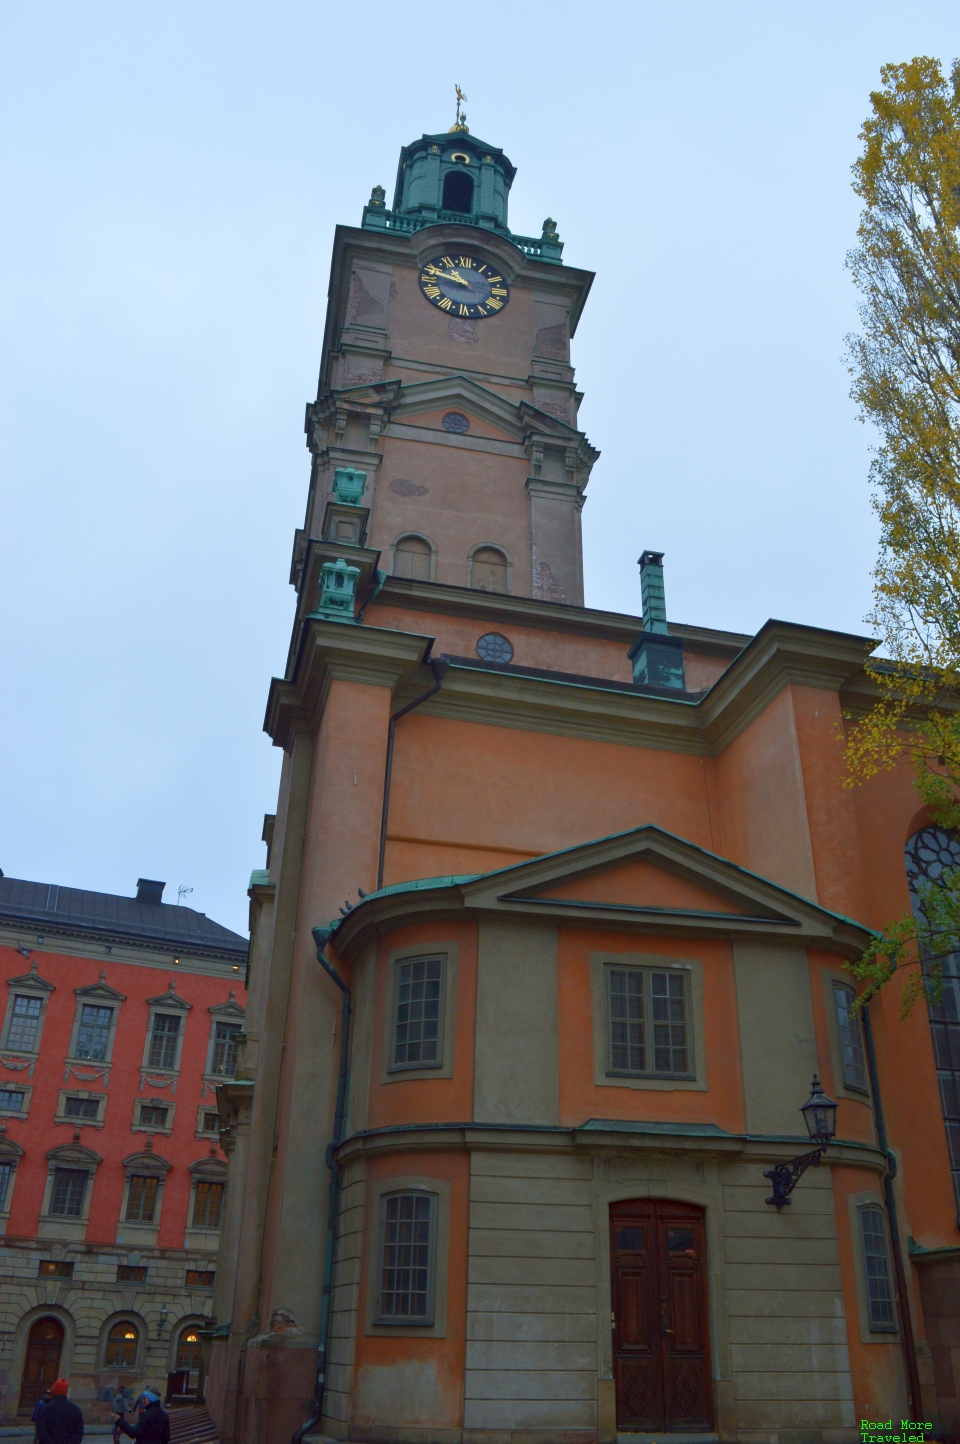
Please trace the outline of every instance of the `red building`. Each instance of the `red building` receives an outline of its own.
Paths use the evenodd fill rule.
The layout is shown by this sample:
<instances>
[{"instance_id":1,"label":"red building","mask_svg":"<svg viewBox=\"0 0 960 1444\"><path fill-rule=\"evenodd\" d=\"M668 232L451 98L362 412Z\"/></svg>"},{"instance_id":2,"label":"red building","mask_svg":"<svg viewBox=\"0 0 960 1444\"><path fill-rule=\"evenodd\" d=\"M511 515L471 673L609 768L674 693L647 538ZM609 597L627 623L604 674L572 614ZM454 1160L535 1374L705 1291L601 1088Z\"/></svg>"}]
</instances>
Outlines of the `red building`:
<instances>
[{"instance_id":1,"label":"red building","mask_svg":"<svg viewBox=\"0 0 960 1444\"><path fill-rule=\"evenodd\" d=\"M200 1330L210 1327L225 1176L215 1095L216 1083L233 1076L244 1017L247 941L192 909L162 903L163 883L139 880L135 899L0 877L0 952L6 984L0 1032L0 1387L3 1420L29 1414L38 1395L58 1374L71 1378L71 1394L90 1419L105 1418L118 1387L135 1393L149 1383L177 1396L202 1388Z\"/></svg>"}]
</instances>

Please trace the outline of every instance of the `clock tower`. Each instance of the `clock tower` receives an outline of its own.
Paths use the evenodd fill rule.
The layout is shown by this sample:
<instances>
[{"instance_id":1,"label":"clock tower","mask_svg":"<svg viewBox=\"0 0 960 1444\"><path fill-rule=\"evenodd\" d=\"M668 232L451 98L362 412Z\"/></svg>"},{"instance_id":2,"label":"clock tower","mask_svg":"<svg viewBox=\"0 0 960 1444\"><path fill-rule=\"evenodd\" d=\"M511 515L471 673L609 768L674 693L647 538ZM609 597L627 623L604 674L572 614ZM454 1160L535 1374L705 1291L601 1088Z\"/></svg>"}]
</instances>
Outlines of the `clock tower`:
<instances>
[{"instance_id":1,"label":"clock tower","mask_svg":"<svg viewBox=\"0 0 960 1444\"><path fill-rule=\"evenodd\" d=\"M373 593L379 573L577 605L583 604L580 509L596 452L576 423L579 401L568 349L594 276L564 264L555 222L547 219L540 237L517 236L508 227L508 198L516 170L501 150L478 140L460 119L450 132L424 135L401 150L392 210L381 186L374 187L359 227L338 226L334 240L327 321L317 399L307 407L306 434L313 461L305 523L296 540L293 581L315 587L323 562L340 558L346 542L367 554L345 558L359 564L358 602Z\"/></svg>"}]
</instances>

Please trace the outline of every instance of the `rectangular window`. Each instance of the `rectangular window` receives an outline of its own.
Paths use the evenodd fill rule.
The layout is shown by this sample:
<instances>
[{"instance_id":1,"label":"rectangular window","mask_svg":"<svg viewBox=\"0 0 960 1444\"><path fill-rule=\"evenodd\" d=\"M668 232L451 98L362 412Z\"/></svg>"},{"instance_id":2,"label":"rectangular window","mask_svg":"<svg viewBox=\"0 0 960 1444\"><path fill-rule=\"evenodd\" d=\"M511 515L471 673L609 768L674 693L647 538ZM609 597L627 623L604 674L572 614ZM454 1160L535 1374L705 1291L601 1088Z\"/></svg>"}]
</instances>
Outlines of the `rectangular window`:
<instances>
[{"instance_id":1,"label":"rectangular window","mask_svg":"<svg viewBox=\"0 0 960 1444\"><path fill-rule=\"evenodd\" d=\"M216 1075L231 1078L235 1077L237 1061L236 1035L241 1031L240 1024L217 1022L215 1032L212 1066L212 1073Z\"/></svg>"},{"instance_id":2,"label":"rectangular window","mask_svg":"<svg viewBox=\"0 0 960 1444\"><path fill-rule=\"evenodd\" d=\"M213 1288L215 1277L215 1271L186 1270L186 1287L194 1287Z\"/></svg>"},{"instance_id":3,"label":"rectangular window","mask_svg":"<svg viewBox=\"0 0 960 1444\"><path fill-rule=\"evenodd\" d=\"M199 1181L196 1188L193 1217L193 1227L219 1228L224 1188L223 1183Z\"/></svg>"},{"instance_id":4,"label":"rectangular window","mask_svg":"<svg viewBox=\"0 0 960 1444\"><path fill-rule=\"evenodd\" d=\"M133 1222L152 1223L154 1219L159 1183L159 1179L155 1176L134 1175L130 1179L126 1215L126 1221Z\"/></svg>"},{"instance_id":5,"label":"rectangular window","mask_svg":"<svg viewBox=\"0 0 960 1444\"><path fill-rule=\"evenodd\" d=\"M211 1134L219 1132L219 1113L206 1112L203 1114L202 1127L202 1131Z\"/></svg>"},{"instance_id":6,"label":"rectangular window","mask_svg":"<svg viewBox=\"0 0 960 1444\"><path fill-rule=\"evenodd\" d=\"M662 970L632 967L607 967L607 1073L639 1076L690 1077L692 1073L689 1016L689 982L687 972L679 969Z\"/></svg>"},{"instance_id":7,"label":"rectangular window","mask_svg":"<svg viewBox=\"0 0 960 1444\"><path fill-rule=\"evenodd\" d=\"M118 1265L117 1270L117 1283L127 1283L134 1282L141 1283L146 1281L147 1271L145 1266Z\"/></svg>"},{"instance_id":8,"label":"rectangular window","mask_svg":"<svg viewBox=\"0 0 960 1444\"><path fill-rule=\"evenodd\" d=\"M845 1086L860 1091L867 1092L867 1082L859 1014L852 1010L856 995L854 989L835 982L833 987L841 1054L843 1081Z\"/></svg>"},{"instance_id":9,"label":"rectangular window","mask_svg":"<svg viewBox=\"0 0 960 1444\"><path fill-rule=\"evenodd\" d=\"M42 998L33 996L15 995L6 1045L9 1050L33 1051L42 1010Z\"/></svg>"},{"instance_id":10,"label":"rectangular window","mask_svg":"<svg viewBox=\"0 0 960 1444\"><path fill-rule=\"evenodd\" d=\"M50 1214L71 1217L81 1217L88 1176L86 1171L62 1168L55 1168L51 1195Z\"/></svg>"},{"instance_id":11,"label":"rectangular window","mask_svg":"<svg viewBox=\"0 0 960 1444\"><path fill-rule=\"evenodd\" d=\"M75 1053L76 1057L90 1060L101 1061L106 1059L113 1013L113 1008L84 1004L82 1008Z\"/></svg>"},{"instance_id":12,"label":"rectangular window","mask_svg":"<svg viewBox=\"0 0 960 1444\"><path fill-rule=\"evenodd\" d=\"M38 1271L38 1277L52 1277L69 1279L73 1277L74 1266L73 1262L46 1260L39 1262Z\"/></svg>"},{"instance_id":13,"label":"rectangular window","mask_svg":"<svg viewBox=\"0 0 960 1444\"><path fill-rule=\"evenodd\" d=\"M437 1208L437 1196L426 1192L410 1191L385 1195L381 1202L381 1242L380 1255L379 1322L432 1325L434 1312L433 1287Z\"/></svg>"},{"instance_id":14,"label":"rectangular window","mask_svg":"<svg viewBox=\"0 0 960 1444\"><path fill-rule=\"evenodd\" d=\"M441 1044L444 971L444 959L440 957L399 960L395 966L394 1041L391 1063L394 1068L442 1067Z\"/></svg>"},{"instance_id":15,"label":"rectangular window","mask_svg":"<svg viewBox=\"0 0 960 1444\"><path fill-rule=\"evenodd\" d=\"M25 1095L23 1091L15 1089L0 1088L0 1109L18 1113L22 1112L23 1104Z\"/></svg>"},{"instance_id":16,"label":"rectangular window","mask_svg":"<svg viewBox=\"0 0 960 1444\"><path fill-rule=\"evenodd\" d=\"M163 1128L167 1127L168 1109L162 1106L142 1104L140 1108L140 1126Z\"/></svg>"},{"instance_id":17,"label":"rectangular window","mask_svg":"<svg viewBox=\"0 0 960 1444\"><path fill-rule=\"evenodd\" d=\"M172 1069L176 1066L177 1050L181 1020L179 1016L157 1012L154 1016L148 1062L148 1066L155 1068Z\"/></svg>"},{"instance_id":18,"label":"rectangular window","mask_svg":"<svg viewBox=\"0 0 960 1444\"><path fill-rule=\"evenodd\" d=\"M871 1332L895 1332L897 1327L895 1316L883 1212L880 1206L868 1205L859 1209L860 1226L868 1301L869 1328Z\"/></svg>"},{"instance_id":19,"label":"rectangular window","mask_svg":"<svg viewBox=\"0 0 960 1444\"><path fill-rule=\"evenodd\" d=\"M0 1212L3 1212L7 1206L7 1201L10 1183L13 1171L13 1164L7 1160L0 1163Z\"/></svg>"},{"instance_id":20,"label":"rectangular window","mask_svg":"<svg viewBox=\"0 0 960 1444\"><path fill-rule=\"evenodd\" d=\"M64 1116L70 1118L96 1120L99 1115L100 1100L96 1097L86 1098L75 1096L68 1096L64 1103Z\"/></svg>"}]
</instances>

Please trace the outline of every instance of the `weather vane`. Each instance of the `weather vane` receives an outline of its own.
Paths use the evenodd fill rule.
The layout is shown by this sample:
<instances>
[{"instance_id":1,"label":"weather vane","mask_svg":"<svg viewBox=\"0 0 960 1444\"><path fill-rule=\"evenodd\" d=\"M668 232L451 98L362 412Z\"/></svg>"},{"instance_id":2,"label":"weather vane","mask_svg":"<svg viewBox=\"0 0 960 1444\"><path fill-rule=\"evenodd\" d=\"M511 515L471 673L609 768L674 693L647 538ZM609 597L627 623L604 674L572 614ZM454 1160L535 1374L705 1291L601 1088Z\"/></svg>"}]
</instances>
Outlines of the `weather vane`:
<instances>
[{"instance_id":1,"label":"weather vane","mask_svg":"<svg viewBox=\"0 0 960 1444\"><path fill-rule=\"evenodd\" d=\"M451 129L454 131L466 131L468 128L466 124L466 113L461 111L461 104L467 100L467 98L457 83L455 89L457 99L455 124Z\"/></svg>"}]
</instances>

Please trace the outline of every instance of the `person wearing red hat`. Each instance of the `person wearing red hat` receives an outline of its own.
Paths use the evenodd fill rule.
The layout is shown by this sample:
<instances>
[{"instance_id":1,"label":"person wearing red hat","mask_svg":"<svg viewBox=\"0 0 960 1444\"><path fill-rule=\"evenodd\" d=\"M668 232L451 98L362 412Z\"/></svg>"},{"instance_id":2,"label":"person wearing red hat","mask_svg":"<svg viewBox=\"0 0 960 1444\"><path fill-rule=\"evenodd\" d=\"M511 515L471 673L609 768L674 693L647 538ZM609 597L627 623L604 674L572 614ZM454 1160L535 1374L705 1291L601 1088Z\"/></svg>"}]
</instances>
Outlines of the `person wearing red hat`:
<instances>
[{"instance_id":1,"label":"person wearing red hat","mask_svg":"<svg viewBox=\"0 0 960 1444\"><path fill-rule=\"evenodd\" d=\"M39 1444L79 1444L84 1435L84 1425L81 1410L68 1399L69 1382L62 1378L55 1381L50 1390L51 1398L38 1415L36 1423Z\"/></svg>"}]
</instances>

